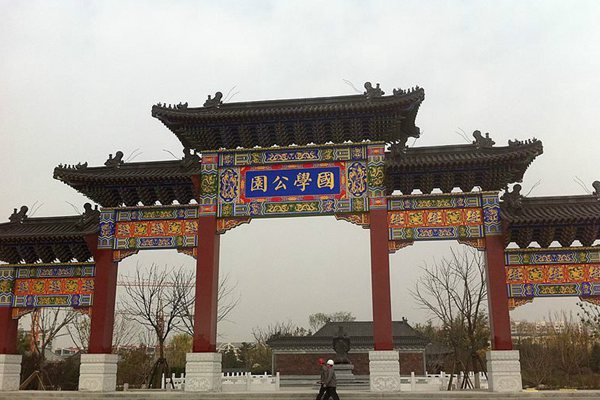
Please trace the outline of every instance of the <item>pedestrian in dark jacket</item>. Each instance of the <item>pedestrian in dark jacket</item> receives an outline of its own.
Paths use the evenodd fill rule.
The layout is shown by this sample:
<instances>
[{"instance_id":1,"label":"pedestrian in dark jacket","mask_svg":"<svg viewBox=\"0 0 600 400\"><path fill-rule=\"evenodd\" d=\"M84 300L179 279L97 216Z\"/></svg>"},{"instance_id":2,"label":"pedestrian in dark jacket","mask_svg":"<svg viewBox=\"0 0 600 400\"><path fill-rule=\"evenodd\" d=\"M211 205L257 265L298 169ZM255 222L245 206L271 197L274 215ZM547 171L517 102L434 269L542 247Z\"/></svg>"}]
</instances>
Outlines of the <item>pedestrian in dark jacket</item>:
<instances>
[{"instance_id":1,"label":"pedestrian in dark jacket","mask_svg":"<svg viewBox=\"0 0 600 400\"><path fill-rule=\"evenodd\" d=\"M326 366L325 361L323 358L319 358L318 363L319 361L320 369L319 392L317 395L316 400L326 400L325 396L324 395L326 391L326 387L324 384L325 378L326 380L327 368L327 364Z\"/></svg>"},{"instance_id":2,"label":"pedestrian in dark jacket","mask_svg":"<svg viewBox=\"0 0 600 400\"><path fill-rule=\"evenodd\" d=\"M330 397L334 400L339 400L339 396L337 395L336 388L337 384L335 372L333 367L335 362L331 359L327 361L327 371L324 382L325 388L326 386L325 399Z\"/></svg>"}]
</instances>

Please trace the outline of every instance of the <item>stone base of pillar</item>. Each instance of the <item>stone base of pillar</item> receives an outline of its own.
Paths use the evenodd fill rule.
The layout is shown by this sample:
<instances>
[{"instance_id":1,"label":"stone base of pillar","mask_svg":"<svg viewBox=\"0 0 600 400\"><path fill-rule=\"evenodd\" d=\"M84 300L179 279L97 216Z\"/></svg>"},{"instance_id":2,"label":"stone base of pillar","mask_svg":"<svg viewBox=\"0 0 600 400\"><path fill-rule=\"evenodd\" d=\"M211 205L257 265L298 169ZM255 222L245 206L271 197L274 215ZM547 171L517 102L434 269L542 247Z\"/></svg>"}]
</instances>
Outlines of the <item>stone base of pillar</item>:
<instances>
[{"instance_id":1,"label":"stone base of pillar","mask_svg":"<svg viewBox=\"0 0 600 400\"><path fill-rule=\"evenodd\" d=\"M186 358L186 365L185 388L185 392L220 392L222 388L221 368L222 357L222 353L187 353Z\"/></svg>"},{"instance_id":2,"label":"stone base of pillar","mask_svg":"<svg viewBox=\"0 0 600 400\"><path fill-rule=\"evenodd\" d=\"M114 354L81 354L81 360L79 382L79 391L107 392L116 390L117 370L118 355Z\"/></svg>"},{"instance_id":3,"label":"stone base of pillar","mask_svg":"<svg viewBox=\"0 0 600 400\"><path fill-rule=\"evenodd\" d=\"M21 355L4 354L0 354L0 391L14 391L19 390L20 382L21 363L22 357Z\"/></svg>"},{"instance_id":4,"label":"stone base of pillar","mask_svg":"<svg viewBox=\"0 0 600 400\"><path fill-rule=\"evenodd\" d=\"M400 379L399 356L399 351L369 351L370 390L374 392L395 392L400 391L401 383Z\"/></svg>"},{"instance_id":5,"label":"stone base of pillar","mask_svg":"<svg viewBox=\"0 0 600 400\"><path fill-rule=\"evenodd\" d=\"M488 380L488 387L490 391L497 392L520 392L522 389L521 371L518 350L493 350L486 353Z\"/></svg>"}]
</instances>

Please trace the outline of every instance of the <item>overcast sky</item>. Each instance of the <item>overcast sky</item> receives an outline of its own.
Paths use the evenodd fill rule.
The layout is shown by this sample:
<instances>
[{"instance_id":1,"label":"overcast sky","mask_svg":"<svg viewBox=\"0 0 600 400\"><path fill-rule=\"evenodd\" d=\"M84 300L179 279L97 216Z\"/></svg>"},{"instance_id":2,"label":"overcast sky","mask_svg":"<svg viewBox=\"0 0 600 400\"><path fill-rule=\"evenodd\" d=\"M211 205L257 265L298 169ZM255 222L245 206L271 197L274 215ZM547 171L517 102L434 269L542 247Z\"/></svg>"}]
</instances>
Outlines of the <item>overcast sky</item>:
<instances>
[{"instance_id":1,"label":"overcast sky","mask_svg":"<svg viewBox=\"0 0 600 400\"><path fill-rule=\"evenodd\" d=\"M573 180L579 176L591 190L591 182L600 179L598 163L600 122L600 4L596 1L498 1L482 2L436 1L371 2L367 1L164 1L0 1L0 168L0 218L6 222L14 207L40 205L36 216L74 214L71 202L81 209L86 198L52 177L53 168L61 163L89 162L91 166L102 165L109 154L121 149L127 156L139 148L135 161L172 159L169 151L179 156L183 148L174 135L150 115L152 104L188 102L191 107L201 106L208 95L218 91L235 93L232 101L240 101L354 94L346 79L360 89L365 81L378 82L388 94L395 87L423 86L427 95L416 121L423 134L414 146L465 143L458 130L488 132L498 145L506 145L508 139L538 138L544 142L544 154L533 163L523 179L524 194L539 182L530 195L585 194L584 189ZM368 231L329 216L288 219L255 220L226 233L221 239L221 272L236 282L241 303L218 330L223 340L248 340L252 327L288 320L307 326L309 313L349 310L361 320L372 319ZM414 245L391 256L393 318L407 317L411 323L424 322L429 316L417 308L408 292L421 274L418 267L448 253L452 242ZM137 263L193 267L195 260L172 251L151 251L120 263L120 275L131 275ZM574 309L575 299L537 300L512 312L512 318L540 319L552 310Z\"/></svg>"}]
</instances>

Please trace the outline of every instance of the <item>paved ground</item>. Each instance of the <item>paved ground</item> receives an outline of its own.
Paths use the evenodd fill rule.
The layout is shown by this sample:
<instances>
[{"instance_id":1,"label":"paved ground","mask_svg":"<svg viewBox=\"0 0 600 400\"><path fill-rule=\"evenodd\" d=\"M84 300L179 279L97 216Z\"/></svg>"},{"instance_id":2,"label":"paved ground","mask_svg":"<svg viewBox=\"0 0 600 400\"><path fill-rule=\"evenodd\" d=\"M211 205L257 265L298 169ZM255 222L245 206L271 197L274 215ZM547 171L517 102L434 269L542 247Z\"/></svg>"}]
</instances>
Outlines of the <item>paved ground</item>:
<instances>
[{"instance_id":1,"label":"paved ground","mask_svg":"<svg viewBox=\"0 0 600 400\"><path fill-rule=\"evenodd\" d=\"M140 391L97 393L71 392L66 391L56 392L23 391L15 392L0 392L0 400L73 400L77 399L90 400L105 400L109 399L122 400L237 400L314 400L317 391L283 391L268 393L194 393L155 391ZM423 392L377 393L362 391L351 391L339 390L341 400L442 400L446 399L453 400L542 400L600 400L600 391L575 391L571 390L553 391L527 392L505 394L499 393L491 393L483 391L463 391L427 393Z\"/></svg>"}]
</instances>

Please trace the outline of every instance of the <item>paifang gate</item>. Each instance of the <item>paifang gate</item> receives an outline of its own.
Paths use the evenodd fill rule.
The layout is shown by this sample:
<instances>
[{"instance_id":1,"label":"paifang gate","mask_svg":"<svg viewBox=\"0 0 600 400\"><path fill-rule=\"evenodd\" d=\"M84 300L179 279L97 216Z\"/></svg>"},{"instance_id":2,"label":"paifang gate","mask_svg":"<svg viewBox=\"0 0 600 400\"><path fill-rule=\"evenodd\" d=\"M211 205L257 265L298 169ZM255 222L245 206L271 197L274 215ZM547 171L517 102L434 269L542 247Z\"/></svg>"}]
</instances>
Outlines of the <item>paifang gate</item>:
<instances>
[{"instance_id":1,"label":"paifang gate","mask_svg":"<svg viewBox=\"0 0 600 400\"><path fill-rule=\"evenodd\" d=\"M187 354L186 391L220 391L221 357L216 351L219 236L255 218L291 217L327 215L370 229L370 238L374 349L369 353L371 391L397 391L400 387L398 354L393 345L390 294L389 256L393 253L419 240L454 240L485 251L492 348L487 357L491 391L516 391L522 388L518 352L512 350L509 309L542 296L577 296L595 303L600 295L600 263L598 247L593 246L600 233L600 183L594 183L594 195L544 198L524 198L517 184L508 192L507 185L521 181L528 165L543 152L540 140L510 141L507 146L496 146L490 135L474 131L472 144L407 148L407 138L420 136L414 120L425 93L423 89L395 90L388 96L368 83L364 95L222 104L219 93L200 106L156 104L151 113L172 131L185 147L182 160L124 163L122 151L110 156L104 166L58 165L53 175L100 205L99 211L86 203L84 215L44 218L28 217L26 207L14 212L8 223L0 224L0 310L0 389L8 390L17 388L21 357L16 354L17 318L39 307L71 306L91 314L92 329L88 352L82 358L79 390L106 391L115 390L117 357L111 354L118 263L125 257L148 249L175 249L196 258L196 290L193 353ZM507 249L513 241L520 249ZM571 246L576 239L585 246ZM536 241L540 248L528 247ZM557 240L562 247L550 246Z\"/></svg>"}]
</instances>

